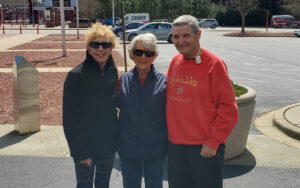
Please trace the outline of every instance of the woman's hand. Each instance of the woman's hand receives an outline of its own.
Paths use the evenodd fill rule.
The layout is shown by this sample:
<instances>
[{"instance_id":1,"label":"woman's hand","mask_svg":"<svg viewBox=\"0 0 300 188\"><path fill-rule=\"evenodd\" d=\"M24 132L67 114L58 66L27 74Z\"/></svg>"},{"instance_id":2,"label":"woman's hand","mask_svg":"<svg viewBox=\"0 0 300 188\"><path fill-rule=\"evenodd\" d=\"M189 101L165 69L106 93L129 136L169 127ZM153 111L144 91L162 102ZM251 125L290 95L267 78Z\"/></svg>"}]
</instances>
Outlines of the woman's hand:
<instances>
[{"instance_id":1,"label":"woman's hand","mask_svg":"<svg viewBox=\"0 0 300 188\"><path fill-rule=\"evenodd\" d=\"M80 161L80 164L88 166L91 166L92 161L91 158L90 158Z\"/></svg>"}]
</instances>

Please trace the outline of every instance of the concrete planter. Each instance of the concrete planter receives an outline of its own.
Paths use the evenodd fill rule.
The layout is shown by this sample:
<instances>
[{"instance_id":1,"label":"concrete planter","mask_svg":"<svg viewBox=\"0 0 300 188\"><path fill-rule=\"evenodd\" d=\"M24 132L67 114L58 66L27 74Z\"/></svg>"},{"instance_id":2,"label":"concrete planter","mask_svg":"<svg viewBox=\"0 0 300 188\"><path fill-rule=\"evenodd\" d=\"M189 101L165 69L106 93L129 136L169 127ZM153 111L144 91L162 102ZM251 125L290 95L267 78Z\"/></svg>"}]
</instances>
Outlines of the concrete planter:
<instances>
[{"instance_id":1,"label":"concrete planter","mask_svg":"<svg viewBox=\"0 0 300 188\"><path fill-rule=\"evenodd\" d=\"M245 150L248 136L254 110L256 102L255 100L256 94L255 90L247 86L242 85L240 86L245 87L248 91L247 93L236 98L237 100L239 115L239 119L235 127L232 132L228 138L226 143L225 154L225 160L228 159L235 157L241 154Z\"/></svg>"}]
</instances>

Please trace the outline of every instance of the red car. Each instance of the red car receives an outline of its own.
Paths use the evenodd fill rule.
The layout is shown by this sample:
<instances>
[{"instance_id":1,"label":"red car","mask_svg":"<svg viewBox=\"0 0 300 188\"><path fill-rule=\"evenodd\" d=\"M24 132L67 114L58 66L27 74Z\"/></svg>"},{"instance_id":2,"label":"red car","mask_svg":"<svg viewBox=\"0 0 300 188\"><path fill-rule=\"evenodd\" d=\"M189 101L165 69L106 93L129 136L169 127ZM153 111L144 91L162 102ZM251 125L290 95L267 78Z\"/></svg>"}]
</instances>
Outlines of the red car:
<instances>
[{"instance_id":1,"label":"red car","mask_svg":"<svg viewBox=\"0 0 300 188\"><path fill-rule=\"evenodd\" d=\"M271 25L276 28L289 27L300 27L300 21L296 21L296 20L293 16L289 15L273 15L271 21Z\"/></svg>"}]
</instances>

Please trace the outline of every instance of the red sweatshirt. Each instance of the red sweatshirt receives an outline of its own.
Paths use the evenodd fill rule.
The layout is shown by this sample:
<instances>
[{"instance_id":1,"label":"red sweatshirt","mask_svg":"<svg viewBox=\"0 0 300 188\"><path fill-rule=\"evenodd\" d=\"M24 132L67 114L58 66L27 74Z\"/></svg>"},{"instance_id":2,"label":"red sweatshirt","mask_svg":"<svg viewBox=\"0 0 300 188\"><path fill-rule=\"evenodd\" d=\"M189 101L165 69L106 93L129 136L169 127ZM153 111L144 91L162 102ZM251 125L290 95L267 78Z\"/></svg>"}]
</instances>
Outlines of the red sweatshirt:
<instances>
[{"instance_id":1,"label":"red sweatshirt","mask_svg":"<svg viewBox=\"0 0 300 188\"><path fill-rule=\"evenodd\" d=\"M205 49L204 49L201 55L201 64L196 64L195 60L185 60L182 54L176 55L172 60L168 71L167 92L167 103L166 107L168 131L168 137L171 142L175 144L194 145L199 145L206 144L215 149L221 144L225 144L225 142L238 120L238 110L232 86L227 72L227 68L225 64L219 57Z\"/></svg>"}]
</instances>

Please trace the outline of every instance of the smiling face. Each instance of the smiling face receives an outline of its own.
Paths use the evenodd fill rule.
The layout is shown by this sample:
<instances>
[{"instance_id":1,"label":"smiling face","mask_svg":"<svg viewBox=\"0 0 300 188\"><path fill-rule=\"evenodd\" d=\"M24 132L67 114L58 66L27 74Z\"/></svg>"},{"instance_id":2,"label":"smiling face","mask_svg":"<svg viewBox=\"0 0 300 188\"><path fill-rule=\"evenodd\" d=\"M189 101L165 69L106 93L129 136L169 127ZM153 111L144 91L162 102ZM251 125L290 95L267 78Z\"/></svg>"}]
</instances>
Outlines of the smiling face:
<instances>
[{"instance_id":1,"label":"smiling face","mask_svg":"<svg viewBox=\"0 0 300 188\"><path fill-rule=\"evenodd\" d=\"M137 69L140 70L149 70L151 65L154 61L157 55L157 54L155 51L155 55L151 57L147 57L145 53L144 54L143 52L141 56L133 55L133 59L135 63ZM137 41L136 45L135 46L135 50L150 51L146 49L145 49L141 41Z\"/></svg>"},{"instance_id":2,"label":"smiling face","mask_svg":"<svg viewBox=\"0 0 300 188\"><path fill-rule=\"evenodd\" d=\"M94 59L101 67L103 69L108 59L112 52L112 47L108 48L103 48L103 46L101 45L97 48L95 48L89 47L88 50L90 53L90 54ZM96 38L90 42L96 42L100 43L105 42L110 42L108 38L104 36L103 36Z\"/></svg>"},{"instance_id":3,"label":"smiling face","mask_svg":"<svg viewBox=\"0 0 300 188\"><path fill-rule=\"evenodd\" d=\"M177 50L186 58L194 58L198 51L200 47L200 46L199 42L201 34L201 30L199 30L197 34L193 33L191 26L187 25L180 25L182 26L177 26L173 27L172 32L173 38L173 42Z\"/></svg>"}]
</instances>

